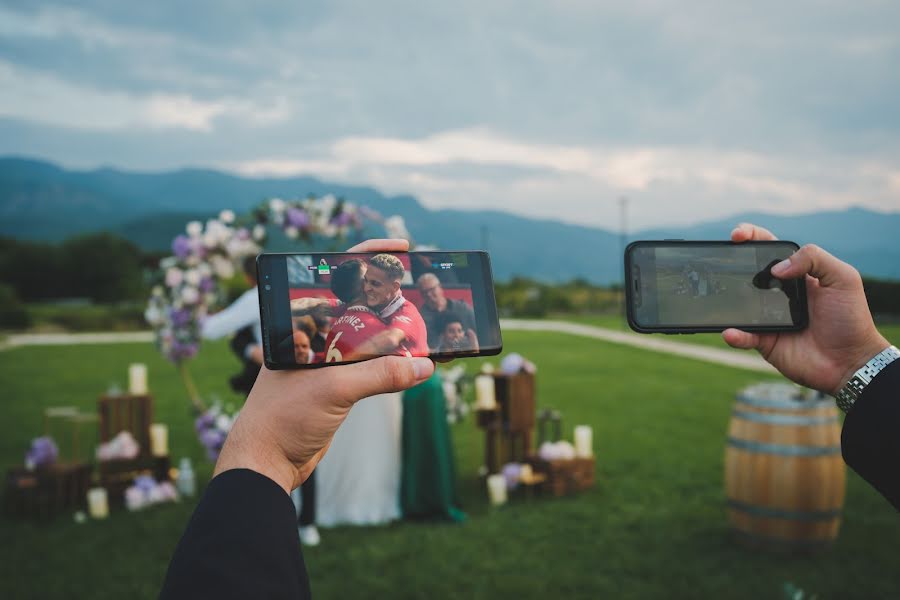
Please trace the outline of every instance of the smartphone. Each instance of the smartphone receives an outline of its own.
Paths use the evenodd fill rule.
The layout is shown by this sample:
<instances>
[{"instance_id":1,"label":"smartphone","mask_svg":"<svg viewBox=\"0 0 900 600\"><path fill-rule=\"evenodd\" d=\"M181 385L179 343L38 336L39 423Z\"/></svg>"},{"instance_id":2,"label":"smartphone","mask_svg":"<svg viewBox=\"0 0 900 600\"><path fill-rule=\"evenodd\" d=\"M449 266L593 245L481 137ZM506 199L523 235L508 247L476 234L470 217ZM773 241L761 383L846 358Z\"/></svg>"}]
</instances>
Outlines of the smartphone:
<instances>
[{"instance_id":1,"label":"smartphone","mask_svg":"<svg viewBox=\"0 0 900 600\"><path fill-rule=\"evenodd\" d=\"M779 280L770 274L771 267L800 249L796 243L788 241L766 241L737 243L712 241L667 241L639 241L629 244L625 252L625 281L627 318L631 328L640 333L692 333L719 332L731 327L754 332L785 332L802 330L808 325L808 314L805 279Z\"/></svg>"},{"instance_id":2,"label":"smartphone","mask_svg":"<svg viewBox=\"0 0 900 600\"><path fill-rule=\"evenodd\" d=\"M264 360L268 369L310 368L355 362L388 355L419 356L450 358L495 355L503 351L489 255L480 251L414 251L409 252L329 253L300 253L262 254L257 259L257 267Z\"/></svg>"}]
</instances>

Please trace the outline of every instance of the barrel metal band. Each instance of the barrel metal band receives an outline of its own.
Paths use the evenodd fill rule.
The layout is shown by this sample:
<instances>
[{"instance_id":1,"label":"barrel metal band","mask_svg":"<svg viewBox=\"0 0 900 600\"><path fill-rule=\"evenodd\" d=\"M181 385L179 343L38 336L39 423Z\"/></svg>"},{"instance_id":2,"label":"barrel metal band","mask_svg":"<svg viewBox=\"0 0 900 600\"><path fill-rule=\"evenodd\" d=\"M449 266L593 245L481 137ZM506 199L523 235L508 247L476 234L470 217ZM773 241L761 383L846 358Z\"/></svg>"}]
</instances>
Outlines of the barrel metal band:
<instances>
[{"instance_id":1,"label":"barrel metal band","mask_svg":"<svg viewBox=\"0 0 900 600\"><path fill-rule=\"evenodd\" d=\"M809 446L766 443L756 441L739 439L728 436L727 440L729 445L739 449L747 450L753 452L786 456L805 457L812 457L833 455L842 453L840 446Z\"/></svg>"},{"instance_id":2,"label":"barrel metal band","mask_svg":"<svg viewBox=\"0 0 900 600\"><path fill-rule=\"evenodd\" d=\"M825 409L836 406L829 400L802 400L798 401L790 400L777 400L754 398L740 393L737 397L738 402L757 407L781 409L787 411L803 411Z\"/></svg>"},{"instance_id":3,"label":"barrel metal band","mask_svg":"<svg viewBox=\"0 0 900 600\"><path fill-rule=\"evenodd\" d=\"M735 530L734 532L739 539L742 539L751 544L758 544L773 547L786 547L798 549L816 549L826 547L834 543L834 538L816 538L804 540L802 539L790 539L745 532L746 531Z\"/></svg>"},{"instance_id":4,"label":"barrel metal band","mask_svg":"<svg viewBox=\"0 0 900 600\"><path fill-rule=\"evenodd\" d=\"M825 416L801 416L795 415L775 414L748 412L736 409L731 413L734 417L750 421L767 424L782 425L820 425L838 423L839 419L837 415Z\"/></svg>"},{"instance_id":5,"label":"barrel metal band","mask_svg":"<svg viewBox=\"0 0 900 600\"><path fill-rule=\"evenodd\" d=\"M769 518L774 518L801 521L827 521L835 518L839 518L842 510L838 509L819 511L796 511L753 505L728 498L727 503L728 507L753 516Z\"/></svg>"}]
</instances>

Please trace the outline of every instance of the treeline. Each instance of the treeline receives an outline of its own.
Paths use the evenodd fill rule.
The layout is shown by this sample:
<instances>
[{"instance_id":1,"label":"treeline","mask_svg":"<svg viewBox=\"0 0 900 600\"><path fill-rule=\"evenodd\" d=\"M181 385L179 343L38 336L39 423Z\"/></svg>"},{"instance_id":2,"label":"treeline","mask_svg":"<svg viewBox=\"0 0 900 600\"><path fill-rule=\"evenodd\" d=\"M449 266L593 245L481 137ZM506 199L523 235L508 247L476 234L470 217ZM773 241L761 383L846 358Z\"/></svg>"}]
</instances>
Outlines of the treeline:
<instances>
[{"instance_id":1,"label":"treeline","mask_svg":"<svg viewBox=\"0 0 900 600\"><path fill-rule=\"evenodd\" d=\"M0 328L25 328L36 321L49 322L68 329L110 329L143 327L142 312L161 254L144 252L128 240L109 233L98 233L71 238L59 244L31 242L0 238ZM582 278L559 284L549 284L523 277L514 277L506 282L496 282L497 303L502 316L541 317L550 314L616 314L621 308L621 286L598 286ZM866 292L872 313L892 320L900 316L900 281L864 279ZM239 294L245 285L239 276L226 283L229 297ZM80 299L82 306L53 308L54 301Z\"/></svg>"},{"instance_id":2,"label":"treeline","mask_svg":"<svg viewBox=\"0 0 900 600\"><path fill-rule=\"evenodd\" d=\"M621 286L606 287L593 284L582 278L575 279L567 283L549 284L522 277L514 277L508 282L495 282L497 304L502 316L519 317L541 317L555 313L614 313L620 309L621 297Z\"/></svg>"},{"instance_id":3,"label":"treeline","mask_svg":"<svg viewBox=\"0 0 900 600\"><path fill-rule=\"evenodd\" d=\"M48 302L78 298L89 303L107 305L143 301L148 295L147 273L158 264L159 256L145 253L126 239L107 233L97 233L71 238L59 244L32 242L0 238L0 327L22 328L31 325L33 315L26 308L25 304ZM103 325L106 321L93 319L96 325ZM63 322L61 326L77 324Z\"/></svg>"}]
</instances>

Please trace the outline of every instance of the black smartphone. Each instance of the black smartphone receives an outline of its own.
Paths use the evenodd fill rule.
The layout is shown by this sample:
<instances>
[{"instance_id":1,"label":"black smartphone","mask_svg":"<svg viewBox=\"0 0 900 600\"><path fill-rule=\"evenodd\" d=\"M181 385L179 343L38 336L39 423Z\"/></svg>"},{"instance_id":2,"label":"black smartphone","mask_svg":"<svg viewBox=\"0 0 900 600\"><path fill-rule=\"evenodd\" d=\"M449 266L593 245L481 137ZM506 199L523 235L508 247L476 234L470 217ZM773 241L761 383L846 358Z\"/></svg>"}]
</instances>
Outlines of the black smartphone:
<instances>
[{"instance_id":1,"label":"black smartphone","mask_svg":"<svg viewBox=\"0 0 900 600\"><path fill-rule=\"evenodd\" d=\"M455 358L499 354L503 349L489 256L482 251L414 251L404 252L262 254L257 259L257 266L264 359L268 369L310 368L354 362L387 355L426 356L437 358Z\"/></svg>"},{"instance_id":2,"label":"black smartphone","mask_svg":"<svg viewBox=\"0 0 900 600\"><path fill-rule=\"evenodd\" d=\"M808 325L808 315L805 279L779 280L770 273L771 267L794 253L800 247L791 241L765 241L740 243L709 241L667 241L639 241L629 244L625 252L625 281L627 317L631 328L640 333L692 333L719 332L732 327L755 332L781 332L802 330Z\"/></svg>"}]
</instances>

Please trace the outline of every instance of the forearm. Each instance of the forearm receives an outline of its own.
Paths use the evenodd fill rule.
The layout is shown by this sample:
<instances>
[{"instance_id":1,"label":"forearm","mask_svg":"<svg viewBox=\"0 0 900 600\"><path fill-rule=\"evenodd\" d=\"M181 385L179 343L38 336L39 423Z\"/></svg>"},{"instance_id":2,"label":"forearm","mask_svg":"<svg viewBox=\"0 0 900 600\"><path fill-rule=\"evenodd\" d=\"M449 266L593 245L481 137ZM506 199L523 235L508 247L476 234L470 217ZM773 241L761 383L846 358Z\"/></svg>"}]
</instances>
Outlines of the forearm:
<instances>
[{"instance_id":1,"label":"forearm","mask_svg":"<svg viewBox=\"0 0 900 600\"><path fill-rule=\"evenodd\" d=\"M894 361L876 376L850 410L844 422L841 440L842 450L845 462L873 486L900 511L900 437L900 361Z\"/></svg>"},{"instance_id":2,"label":"forearm","mask_svg":"<svg viewBox=\"0 0 900 600\"><path fill-rule=\"evenodd\" d=\"M233 469L220 474L210 482L187 527L170 562L160 598L216 597L220 598L279 597L310 598L307 572L300 551L293 503L283 489L269 478L248 469Z\"/></svg>"},{"instance_id":3,"label":"forearm","mask_svg":"<svg viewBox=\"0 0 900 600\"><path fill-rule=\"evenodd\" d=\"M369 357L384 355L392 353L405 339L403 332L397 329L391 329L377 334L360 344L356 351L359 356L368 358Z\"/></svg>"}]
</instances>

